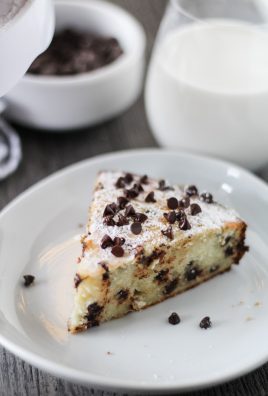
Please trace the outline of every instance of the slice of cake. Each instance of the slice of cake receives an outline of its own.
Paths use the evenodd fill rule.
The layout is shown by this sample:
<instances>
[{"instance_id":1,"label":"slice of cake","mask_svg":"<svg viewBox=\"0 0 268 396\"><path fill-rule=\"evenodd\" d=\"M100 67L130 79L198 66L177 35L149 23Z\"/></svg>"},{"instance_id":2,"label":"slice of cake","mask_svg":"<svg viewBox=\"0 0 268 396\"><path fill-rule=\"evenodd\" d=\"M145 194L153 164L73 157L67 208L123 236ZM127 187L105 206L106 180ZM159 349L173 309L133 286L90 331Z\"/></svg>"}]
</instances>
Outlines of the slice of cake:
<instances>
[{"instance_id":1,"label":"slice of cake","mask_svg":"<svg viewBox=\"0 0 268 396\"><path fill-rule=\"evenodd\" d=\"M69 322L69 330L74 333L100 324L111 319L120 317L131 311L139 310L162 301L201 283L220 273L230 269L233 263L238 264L247 249L244 243L245 237L246 225L233 210L225 208L213 200L213 196L207 192L199 193L197 187L192 185L183 187L169 184L163 180L157 180L142 176L119 172L101 172L98 176L90 211L86 234L82 238L82 255L78 259L75 281L75 292L74 307Z\"/></svg>"}]
</instances>

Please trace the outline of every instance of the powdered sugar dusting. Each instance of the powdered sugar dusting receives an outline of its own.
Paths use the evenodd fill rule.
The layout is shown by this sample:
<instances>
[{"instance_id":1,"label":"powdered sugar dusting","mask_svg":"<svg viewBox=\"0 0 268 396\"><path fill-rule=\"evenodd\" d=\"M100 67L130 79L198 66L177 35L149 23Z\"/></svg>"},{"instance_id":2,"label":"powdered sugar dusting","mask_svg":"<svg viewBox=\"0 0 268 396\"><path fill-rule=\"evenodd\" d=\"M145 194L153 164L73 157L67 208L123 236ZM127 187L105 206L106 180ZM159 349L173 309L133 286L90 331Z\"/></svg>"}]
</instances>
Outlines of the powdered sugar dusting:
<instances>
[{"instance_id":1,"label":"powdered sugar dusting","mask_svg":"<svg viewBox=\"0 0 268 396\"><path fill-rule=\"evenodd\" d=\"M119 189L115 187L115 183L120 176L124 176L123 172L103 172L99 174L97 181L97 189L94 194L94 197L90 211L88 230L89 234L84 241L91 244L91 248L85 251L85 255L80 264L80 269L95 270L98 266L98 262L103 261L108 261L110 266L116 266L133 260L138 246L143 246L148 253L161 244L173 244L179 239L187 237L202 232L206 229L215 229L220 228L227 222L235 222L239 220L235 210L227 209L217 203L209 204L202 201L197 197L191 197L191 203L198 203L203 212L191 217L189 208L184 209L192 229L186 231L180 230L177 223L172 225L174 237L171 241L161 233L161 230L165 230L169 225L163 215L164 212L169 212L167 205L167 199L171 197L176 197L179 201L184 195L183 188L177 185L173 185L174 190L159 191L158 186L158 180L148 178L148 184L141 184L145 192L141 192L137 198L131 200L131 204L134 208L136 212L144 213L148 218L142 225L142 231L139 235L135 235L131 232L130 228L132 220L126 225L120 227L116 226L108 226L103 224L103 212L107 204L117 201L117 197L123 196L123 189ZM110 247L102 250L100 246L102 237L106 234L112 238L117 237L124 238L126 242L123 246L125 252L123 258L118 258L112 255ZM150 191L154 191L156 203L146 203L145 198ZM131 188L133 184L139 182L141 176L134 176L134 181L125 188ZM119 211L123 215L125 210ZM117 215L113 218L117 221ZM165 184L169 186L168 180Z\"/></svg>"}]
</instances>

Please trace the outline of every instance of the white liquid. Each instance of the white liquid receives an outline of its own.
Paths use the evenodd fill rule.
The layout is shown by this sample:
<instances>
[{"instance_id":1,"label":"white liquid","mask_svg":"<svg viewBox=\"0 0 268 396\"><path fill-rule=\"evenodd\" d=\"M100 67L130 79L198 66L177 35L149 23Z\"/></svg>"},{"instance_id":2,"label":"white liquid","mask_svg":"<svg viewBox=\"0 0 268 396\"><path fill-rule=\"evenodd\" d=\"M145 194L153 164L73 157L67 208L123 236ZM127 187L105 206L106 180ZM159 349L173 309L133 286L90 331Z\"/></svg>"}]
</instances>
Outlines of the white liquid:
<instances>
[{"instance_id":1,"label":"white liquid","mask_svg":"<svg viewBox=\"0 0 268 396\"><path fill-rule=\"evenodd\" d=\"M160 45L152 59L147 80L146 93L146 105L149 122L159 141L166 146L184 148L220 156L253 168L268 159L268 32L252 25L240 22L219 20L211 20L193 23L180 28L165 38Z\"/></svg>"},{"instance_id":2,"label":"white liquid","mask_svg":"<svg viewBox=\"0 0 268 396\"><path fill-rule=\"evenodd\" d=\"M4 25L12 19L20 10L25 4L27 0L0 0L0 27Z\"/></svg>"}]
</instances>

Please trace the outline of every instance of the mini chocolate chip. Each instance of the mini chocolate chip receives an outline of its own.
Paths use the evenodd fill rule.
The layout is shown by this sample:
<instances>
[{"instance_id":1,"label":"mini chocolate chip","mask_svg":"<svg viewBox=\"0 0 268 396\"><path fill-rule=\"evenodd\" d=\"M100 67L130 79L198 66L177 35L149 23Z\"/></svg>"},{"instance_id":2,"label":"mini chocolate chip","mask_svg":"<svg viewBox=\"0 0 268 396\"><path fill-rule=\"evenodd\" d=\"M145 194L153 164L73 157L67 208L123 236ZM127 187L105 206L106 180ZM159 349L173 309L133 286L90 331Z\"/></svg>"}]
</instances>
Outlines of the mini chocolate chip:
<instances>
[{"instance_id":1,"label":"mini chocolate chip","mask_svg":"<svg viewBox=\"0 0 268 396\"><path fill-rule=\"evenodd\" d=\"M208 192L205 192L200 195L200 199L205 202L211 204L209 203L213 203L213 198L212 194Z\"/></svg>"},{"instance_id":2,"label":"mini chocolate chip","mask_svg":"<svg viewBox=\"0 0 268 396\"><path fill-rule=\"evenodd\" d=\"M163 214L165 218L170 224L174 224L177 218L176 215L175 211L170 211L172 212L166 213Z\"/></svg>"},{"instance_id":3,"label":"mini chocolate chip","mask_svg":"<svg viewBox=\"0 0 268 396\"><path fill-rule=\"evenodd\" d=\"M194 216L201 212L202 211L200 206L198 204L194 203L193 202L190 206L190 213L193 217Z\"/></svg>"},{"instance_id":4,"label":"mini chocolate chip","mask_svg":"<svg viewBox=\"0 0 268 396\"><path fill-rule=\"evenodd\" d=\"M130 224L129 223L128 219L124 215L120 214L118 216L118 222L117 220L116 225L120 227L126 225Z\"/></svg>"},{"instance_id":5,"label":"mini chocolate chip","mask_svg":"<svg viewBox=\"0 0 268 396\"><path fill-rule=\"evenodd\" d=\"M144 213L139 213L137 211L134 217L134 221L137 222L143 223L148 219L148 215L147 217Z\"/></svg>"},{"instance_id":6,"label":"mini chocolate chip","mask_svg":"<svg viewBox=\"0 0 268 396\"><path fill-rule=\"evenodd\" d=\"M134 188L130 189L126 189L125 188L124 193L126 197L126 198L131 199L132 199L136 198L139 194L139 190L137 188Z\"/></svg>"},{"instance_id":7,"label":"mini chocolate chip","mask_svg":"<svg viewBox=\"0 0 268 396\"><path fill-rule=\"evenodd\" d=\"M178 204L180 208L184 208L185 209L189 207L190 203L190 198L187 196L184 197L180 200Z\"/></svg>"},{"instance_id":8,"label":"mini chocolate chip","mask_svg":"<svg viewBox=\"0 0 268 396\"><path fill-rule=\"evenodd\" d=\"M89 321L93 321L99 316L103 309L99 304L95 302L95 303L90 304L87 308L88 312L87 318Z\"/></svg>"},{"instance_id":9,"label":"mini chocolate chip","mask_svg":"<svg viewBox=\"0 0 268 396\"><path fill-rule=\"evenodd\" d=\"M116 223L115 222L113 219L113 216L111 215L104 217L103 224L109 226L115 226Z\"/></svg>"},{"instance_id":10,"label":"mini chocolate chip","mask_svg":"<svg viewBox=\"0 0 268 396\"><path fill-rule=\"evenodd\" d=\"M169 323L173 325L176 325L180 323L180 319L179 315L175 312L174 312L169 316L168 321Z\"/></svg>"},{"instance_id":11,"label":"mini chocolate chip","mask_svg":"<svg viewBox=\"0 0 268 396\"><path fill-rule=\"evenodd\" d=\"M125 186L125 178L123 177L119 177L116 182L115 184L116 188L124 188Z\"/></svg>"},{"instance_id":12,"label":"mini chocolate chip","mask_svg":"<svg viewBox=\"0 0 268 396\"><path fill-rule=\"evenodd\" d=\"M166 269L162 270L156 275L154 279L159 282L161 283L162 282L166 280L167 280L167 275L169 271L169 269Z\"/></svg>"},{"instance_id":13,"label":"mini chocolate chip","mask_svg":"<svg viewBox=\"0 0 268 396\"><path fill-rule=\"evenodd\" d=\"M191 229L191 226L188 220L186 215L184 215L179 221L179 228L184 231Z\"/></svg>"},{"instance_id":14,"label":"mini chocolate chip","mask_svg":"<svg viewBox=\"0 0 268 396\"><path fill-rule=\"evenodd\" d=\"M122 257L124 254L124 250L121 246L117 245L116 245L112 248L111 252L114 256L118 257Z\"/></svg>"},{"instance_id":15,"label":"mini chocolate chip","mask_svg":"<svg viewBox=\"0 0 268 396\"><path fill-rule=\"evenodd\" d=\"M78 275L80 274L75 274L74 281L74 287L77 288L81 282L82 280L80 276Z\"/></svg>"},{"instance_id":16,"label":"mini chocolate chip","mask_svg":"<svg viewBox=\"0 0 268 396\"><path fill-rule=\"evenodd\" d=\"M136 213L135 210L132 205L128 205L126 208L125 212L125 216L129 217L133 217Z\"/></svg>"},{"instance_id":17,"label":"mini chocolate chip","mask_svg":"<svg viewBox=\"0 0 268 396\"><path fill-rule=\"evenodd\" d=\"M175 278L166 285L163 293L165 294L169 294L175 290L178 284L178 278Z\"/></svg>"},{"instance_id":18,"label":"mini chocolate chip","mask_svg":"<svg viewBox=\"0 0 268 396\"><path fill-rule=\"evenodd\" d=\"M152 191L149 193L148 194L145 199L145 202L150 203L155 203L156 201L154 197L154 192Z\"/></svg>"},{"instance_id":19,"label":"mini chocolate chip","mask_svg":"<svg viewBox=\"0 0 268 396\"><path fill-rule=\"evenodd\" d=\"M102 276L103 281L104 281L108 280L110 276L109 273L110 272L104 272Z\"/></svg>"},{"instance_id":20,"label":"mini chocolate chip","mask_svg":"<svg viewBox=\"0 0 268 396\"><path fill-rule=\"evenodd\" d=\"M34 282L35 278L33 275L25 275L23 276L24 280L24 286L27 287L29 286Z\"/></svg>"},{"instance_id":21,"label":"mini chocolate chip","mask_svg":"<svg viewBox=\"0 0 268 396\"><path fill-rule=\"evenodd\" d=\"M187 281L191 281L196 279L196 277L200 275L202 271L192 262L190 262L187 266L185 272L185 277Z\"/></svg>"},{"instance_id":22,"label":"mini chocolate chip","mask_svg":"<svg viewBox=\"0 0 268 396\"><path fill-rule=\"evenodd\" d=\"M165 236L171 240L173 239L173 235L172 226L170 226L165 230L161 230L161 233Z\"/></svg>"},{"instance_id":23,"label":"mini chocolate chip","mask_svg":"<svg viewBox=\"0 0 268 396\"><path fill-rule=\"evenodd\" d=\"M105 234L102 239L101 242L101 248L103 249L107 249L105 248L109 247L113 246L113 241L109 235Z\"/></svg>"},{"instance_id":24,"label":"mini chocolate chip","mask_svg":"<svg viewBox=\"0 0 268 396\"><path fill-rule=\"evenodd\" d=\"M104 280L108 280L109 278L109 269L108 265L104 262L99 262L101 263L98 263L104 270L105 271L102 276L103 281Z\"/></svg>"},{"instance_id":25,"label":"mini chocolate chip","mask_svg":"<svg viewBox=\"0 0 268 396\"><path fill-rule=\"evenodd\" d=\"M228 246L225 250L225 256L228 256L226 257L231 256L233 255L233 248L230 246Z\"/></svg>"},{"instance_id":26,"label":"mini chocolate chip","mask_svg":"<svg viewBox=\"0 0 268 396\"><path fill-rule=\"evenodd\" d=\"M128 184L130 184L133 180L133 175L130 173L126 173L125 177L124 178L125 182Z\"/></svg>"},{"instance_id":27,"label":"mini chocolate chip","mask_svg":"<svg viewBox=\"0 0 268 396\"><path fill-rule=\"evenodd\" d=\"M148 184L148 176L147 175L143 175L140 179L140 183L143 184Z\"/></svg>"},{"instance_id":28,"label":"mini chocolate chip","mask_svg":"<svg viewBox=\"0 0 268 396\"><path fill-rule=\"evenodd\" d=\"M205 317L201 320L199 324L200 328L205 329L207 329L211 327L212 325L212 321L211 323L210 317L207 316Z\"/></svg>"},{"instance_id":29,"label":"mini chocolate chip","mask_svg":"<svg viewBox=\"0 0 268 396\"><path fill-rule=\"evenodd\" d=\"M117 237L115 237L113 241L114 245L117 245L122 246L125 242L125 238Z\"/></svg>"},{"instance_id":30,"label":"mini chocolate chip","mask_svg":"<svg viewBox=\"0 0 268 396\"><path fill-rule=\"evenodd\" d=\"M165 180L160 180L159 183L158 189L161 191L174 190L174 188L169 186L166 186L166 184Z\"/></svg>"},{"instance_id":31,"label":"mini chocolate chip","mask_svg":"<svg viewBox=\"0 0 268 396\"><path fill-rule=\"evenodd\" d=\"M124 209L129 202L129 200L123 196L119 196L117 199L117 202L120 209Z\"/></svg>"},{"instance_id":32,"label":"mini chocolate chip","mask_svg":"<svg viewBox=\"0 0 268 396\"><path fill-rule=\"evenodd\" d=\"M126 289L121 289L116 295L117 299L122 301L127 299L129 294L129 291Z\"/></svg>"},{"instance_id":33,"label":"mini chocolate chip","mask_svg":"<svg viewBox=\"0 0 268 396\"><path fill-rule=\"evenodd\" d=\"M106 205L106 206L103 213L103 217L110 215L113 216L116 214L117 206L115 203L110 204Z\"/></svg>"},{"instance_id":34,"label":"mini chocolate chip","mask_svg":"<svg viewBox=\"0 0 268 396\"><path fill-rule=\"evenodd\" d=\"M135 222L131 224L131 232L136 235L140 234L142 230L142 226L140 222Z\"/></svg>"},{"instance_id":35,"label":"mini chocolate chip","mask_svg":"<svg viewBox=\"0 0 268 396\"><path fill-rule=\"evenodd\" d=\"M185 189L185 193L189 196L199 195L198 194L198 190L196 186L194 185L188 185L190 186L186 186Z\"/></svg>"},{"instance_id":36,"label":"mini chocolate chip","mask_svg":"<svg viewBox=\"0 0 268 396\"><path fill-rule=\"evenodd\" d=\"M178 200L174 197L169 198L167 200L167 204L168 208L173 210L178 208Z\"/></svg>"}]
</instances>

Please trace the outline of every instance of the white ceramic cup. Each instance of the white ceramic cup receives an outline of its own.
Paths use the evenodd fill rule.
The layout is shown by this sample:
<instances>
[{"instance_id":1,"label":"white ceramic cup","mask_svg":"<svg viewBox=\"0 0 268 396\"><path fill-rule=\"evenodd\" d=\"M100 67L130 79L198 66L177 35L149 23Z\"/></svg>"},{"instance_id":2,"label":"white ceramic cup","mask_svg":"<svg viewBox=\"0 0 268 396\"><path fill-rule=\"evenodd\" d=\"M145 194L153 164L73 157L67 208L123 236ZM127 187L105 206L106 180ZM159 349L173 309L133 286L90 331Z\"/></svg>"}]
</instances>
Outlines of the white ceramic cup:
<instances>
[{"instance_id":1,"label":"white ceramic cup","mask_svg":"<svg viewBox=\"0 0 268 396\"><path fill-rule=\"evenodd\" d=\"M6 95L7 103L7 118L27 126L55 131L65 131L96 124L115 116L127 109L137 98L141 91L144 71L146 39L143 28L135 18L119 7L104 1L96 0L60 0L55 3L56 11L56 30L61 30L68 27L81 30L88 30L98 34L116 37L123 48L124 54L111 64L91 72L70 76L46 76L26 74L13 90Z\"/></svg>"}]
</instances>

